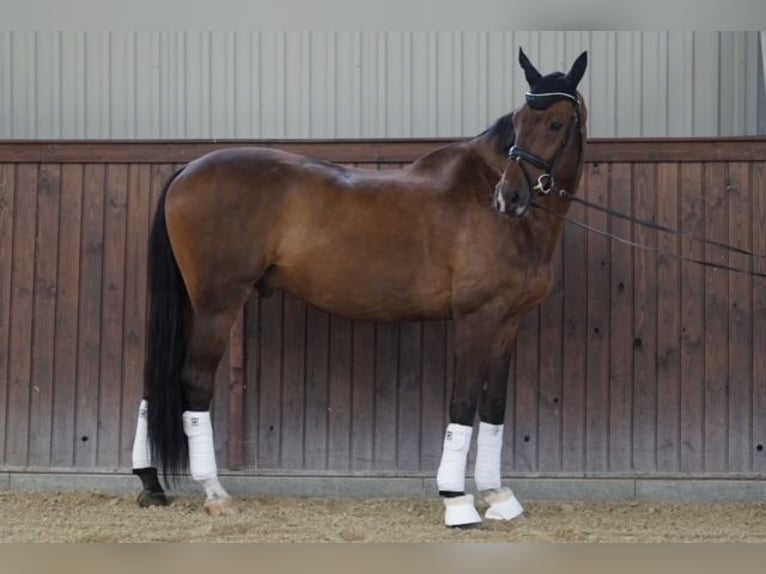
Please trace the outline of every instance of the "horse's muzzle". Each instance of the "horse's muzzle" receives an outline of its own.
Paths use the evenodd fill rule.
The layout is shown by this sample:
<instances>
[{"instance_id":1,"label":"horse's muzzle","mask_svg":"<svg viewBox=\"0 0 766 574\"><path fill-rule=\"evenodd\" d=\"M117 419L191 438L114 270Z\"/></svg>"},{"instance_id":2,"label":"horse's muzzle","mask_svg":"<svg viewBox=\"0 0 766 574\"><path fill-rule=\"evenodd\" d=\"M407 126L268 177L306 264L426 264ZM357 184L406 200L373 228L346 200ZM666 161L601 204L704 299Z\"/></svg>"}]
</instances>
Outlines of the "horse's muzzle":
<instances>
[{"instance_id":1,"label":"horse's muzzle","mask_svg":"<svg viewBox=\"0 0 766 574\"><path fill-rule=\"evenodd\" d=\"M531 194L517 191L506 192L503 185L498 184L493 195L493 208L502 213L510 216L521 217L525 215L529 209L531 204Z\"/></svg>"}]
</instances>

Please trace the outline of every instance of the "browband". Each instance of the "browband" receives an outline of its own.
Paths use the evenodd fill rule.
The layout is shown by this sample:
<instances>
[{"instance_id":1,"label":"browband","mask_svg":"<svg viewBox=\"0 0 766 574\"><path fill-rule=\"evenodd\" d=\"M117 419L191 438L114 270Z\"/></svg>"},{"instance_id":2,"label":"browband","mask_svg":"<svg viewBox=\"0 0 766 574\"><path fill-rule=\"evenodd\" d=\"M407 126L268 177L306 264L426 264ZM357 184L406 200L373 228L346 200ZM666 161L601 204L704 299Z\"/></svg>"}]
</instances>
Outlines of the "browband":
<instances>
[{"instance_id":1,"label":"browband","mask_svg":"<svg viewBox=\"0 0 766 574\"><path fill-rule=\"evenodd\" d=\"M527 103L534 109L545 109L554 103L563 99L569 99L579 106L579 102L577 98L571 94L564 92L557 92L537 93L527 92L525 96Z\"/></svg>"}]
</instances>

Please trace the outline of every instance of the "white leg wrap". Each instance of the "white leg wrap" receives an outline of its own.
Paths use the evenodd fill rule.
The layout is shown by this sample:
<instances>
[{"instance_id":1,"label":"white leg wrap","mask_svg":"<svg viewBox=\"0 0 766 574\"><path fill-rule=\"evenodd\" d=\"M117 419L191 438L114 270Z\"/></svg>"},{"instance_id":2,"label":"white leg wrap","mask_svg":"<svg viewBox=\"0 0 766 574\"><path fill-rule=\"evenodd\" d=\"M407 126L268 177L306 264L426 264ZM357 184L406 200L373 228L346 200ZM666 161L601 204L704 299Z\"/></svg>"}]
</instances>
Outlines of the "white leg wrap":
<instances>
[{"instance_id":1,"label":"white leg wrap","mask_svg":"<svg viewBox=\"0 0 766 574\"><path fill-rule=\"evenodd\" d=\"M151 467L151 453L148 438L148 421L147 423L148 404L146 400L142 400L139 407L135 434L132 452L132 469L142 469Z\"/></svg>"},{"instance_id":2,"label":"white leg wrap","mask_svg":"<svg viewBox=\"0 0 766 574\"><path fill-rule=\"evenodd\" d=\"M473 427L451 423L447 427L444 438L442 459L437 474L437 484L440 491L465 492L465 474L468 451L469 451Z\"/></svg>"},{"instance_id":3,"label":"white leg wrap","mask_svg":"<svg viewBox=\"0 0 766 574\"><path fill-rule=\"evenodd\" d=\"M211 420L209 411L186 411L182 414L184 431L188 438L190 468L192 479L199 482L217 478L217 472Z\"/></svg>"},{"instance_id":4,"label":"white leg wrap","mask_svg":"<svg viewBox=\"0 0 766 574\"><path fill-rule=\"evenodd\" d=\"M477 453L475 465L475 477L476 487L479 491L501 488L501 455L503 440L504 425L494 425L480 421L477 439Z\"/></svg>"}]
</instances>

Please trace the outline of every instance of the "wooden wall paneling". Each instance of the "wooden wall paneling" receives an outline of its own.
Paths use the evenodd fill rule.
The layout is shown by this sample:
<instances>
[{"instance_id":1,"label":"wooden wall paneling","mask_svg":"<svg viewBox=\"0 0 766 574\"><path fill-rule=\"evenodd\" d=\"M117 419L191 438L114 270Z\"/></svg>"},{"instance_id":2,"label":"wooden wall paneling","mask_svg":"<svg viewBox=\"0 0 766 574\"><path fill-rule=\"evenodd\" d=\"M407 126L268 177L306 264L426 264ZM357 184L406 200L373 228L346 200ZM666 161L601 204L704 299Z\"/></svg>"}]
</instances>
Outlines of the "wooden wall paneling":
<instances>
[{"instance_id":1,"label":"wooden wall paneling","mask_svg":"<svg viewBox=\"0 0 766 574\"><path fill-rule=\"evenodd\" d=\"M661 472L678 472L680 468L680 411L682 398L680 385L681 373L680 356L681 318L680 263L672 257L659 255L657 259L657 355L656 359L657 377L657 470ZM680 179L679 165L674 163L662 163L657 165L657 223L672 229L680 229L678 186ZM658 233L657 248L675 255L680 255L680 240L675 234Z\"/></svg>"},{"instance_id":2,"label":"wooden wall paneling","mask_svg":"<svg viewBox=\"0 0 766 574\"><path fill-rule=\"evenodd\" d=\"M48 467L51 460L53 385L55 358L55 344L59 223L60 219L61 165L42 164L39 170L37 191L38 199L35 262L32 365L29 423L29 454L28 465L36 467Z\"/></svg>"}]
</instances>

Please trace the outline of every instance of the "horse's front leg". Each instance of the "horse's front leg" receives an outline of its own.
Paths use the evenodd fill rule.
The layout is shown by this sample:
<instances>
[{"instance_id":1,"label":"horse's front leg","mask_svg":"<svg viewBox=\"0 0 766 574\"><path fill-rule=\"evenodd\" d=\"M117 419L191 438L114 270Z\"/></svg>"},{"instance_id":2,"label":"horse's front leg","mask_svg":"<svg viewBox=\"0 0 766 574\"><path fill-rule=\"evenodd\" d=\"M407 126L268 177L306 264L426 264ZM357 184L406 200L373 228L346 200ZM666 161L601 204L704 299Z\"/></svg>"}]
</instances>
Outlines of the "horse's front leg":
<instances>
[{"instance_id":1,"label":"horse's front leg","mask_svg":"<svg viewBox=\"0 0 766 574\"><path fill-rule=\"evenodd\" d=\"M445 525L452 527L466 527L481 523L481 518L474 505L473 495L465 493L465 478L467 458L471 443L475 416L489 361L489 353L498 325L497 310L486 307L468 315L455 317L455 351L456 367L455 378L449 411L450 421L445 432L442 456L437 475L437 487L445 505Z\"/></svg>"},{"instance_id":2,"label":"horse's front leg","mask_svg":"<svg viewBox=\"0 0 766 574\"><path fill-rule=\"evenodd\" d=\"M491 348L486 381L481 397L479 412L480 418L474 476L477 489L489 506L485 516L490 519L503 520L511 520L518 517L523 513L523 508L509 487L502 487L501 476L501 455L503 443L508 378L511 361L519 327L519 318L513 318L505 323L499 330Z\"/></svg>"}]
</instances>

